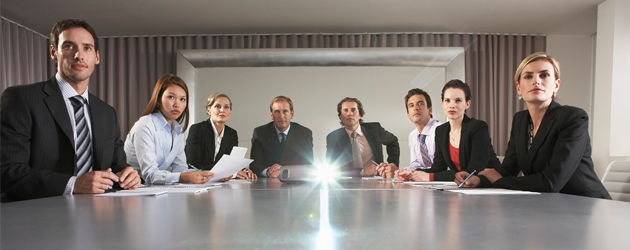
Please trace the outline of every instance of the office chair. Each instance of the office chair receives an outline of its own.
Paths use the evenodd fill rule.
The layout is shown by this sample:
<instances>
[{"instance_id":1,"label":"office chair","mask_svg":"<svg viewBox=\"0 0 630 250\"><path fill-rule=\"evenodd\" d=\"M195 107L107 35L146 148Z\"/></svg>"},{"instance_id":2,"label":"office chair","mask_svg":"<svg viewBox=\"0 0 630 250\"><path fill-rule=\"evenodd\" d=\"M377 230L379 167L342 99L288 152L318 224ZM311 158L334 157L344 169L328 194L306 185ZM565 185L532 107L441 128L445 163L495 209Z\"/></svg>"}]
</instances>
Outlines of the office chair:
<instances>
[{"instance_id":1,"label":"office chair","mask_svg":"<svg viewBox=\"0 0 630 250\"><path fill-rule=\"evenodd\" d=\"M630 202L630 161L613 161L608 165L602 180L602 182L614 200Z\"/></svg>"}]
</instances>

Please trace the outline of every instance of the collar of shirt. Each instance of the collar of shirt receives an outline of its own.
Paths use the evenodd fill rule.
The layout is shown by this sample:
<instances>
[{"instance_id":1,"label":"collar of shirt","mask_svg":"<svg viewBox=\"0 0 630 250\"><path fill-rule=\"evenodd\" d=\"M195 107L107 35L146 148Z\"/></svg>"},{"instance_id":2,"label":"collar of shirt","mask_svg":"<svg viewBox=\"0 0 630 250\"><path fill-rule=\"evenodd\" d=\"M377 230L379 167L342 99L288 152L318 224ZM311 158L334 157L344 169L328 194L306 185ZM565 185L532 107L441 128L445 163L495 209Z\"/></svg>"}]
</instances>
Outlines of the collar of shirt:
<instances>
[{"instance_id":1,"label":"collar of shirt","mask_svg":"<svg viewBox=\"0 0 630 250\"><path fill-rule=\"evenodd\" d=\"M431 136L432 134L432 128L436 125L434 124L439 123L439 121L432 119L430 119L424 127L422 131L418 134L423 134L427 136Z\"/></svg>"},{"instance_id":2,"label":"collar of shirt","mask_svg":"<svg viewBox=\"0 0 630 250\"><path fill-rule=\"evenodd\" d=\"M216 138L220 141L221 141L223 136L224 136L225 129L225 125L224 124L224 128L221 133L222 134L218 134L218 132L216 128L216 127L211 119L212 118L209 118L209 122L211 123L214 133L215 137Z\"/></svg>"},{"instance_id":3,"label":"collar of shirt","mask_svg":"<svg viewBox=\"0 0 630 250\"><path fill-rule=\"evenodd\" d=\"M152 120L153 120L154 124L156 124L156 128L162 128L170 132L174 131L178 136L181 132L181 127L177 121L175 120L174 119L173 124L172 128L171 125L167 122L162 113L158 111L159 112L155 112L150 115Z\"/></svg>"},{"instance_id":4,"label":"collar of shirt","mask_svg":"<svg viewBox=\"0 0 630 250\"><path fill-rule=\"evenodd\" d=\"M58 74L57 72L55 76L61 91L64 99L68 100L73 97L77 95L79 95L75 89L64 79L61 77L59 73ZM81 96L86 100L87 104L89 104L89 95L88 93L89 87L88 87Z\"/></svg>"},{"instance_id":5,"label":"collar of shirt","mask_svg":"<svg viewBox=\"0 0 630 250\"><path fill-rule=\"evenodd\" d=\"M289 125L285 131L280 131L275 125L273 126L275 130L279 137L280 132L281 133L283 133L288 136L288 133L290 129L290 123Z\"/></svg>"},{"instance_id":6,"label":"collar of shirt","mask_svg":"<svg viewBox=\"0 0 630 250\"><path fill-rule=\"evenodd\" d=\"M348 130L346 127L345 130L350 138L352 139L351 133L356 132L358 136L363 136L362 130L361 129L361 125L360 127L359 125L355 131Z\"/></svg>"}]
</instances>

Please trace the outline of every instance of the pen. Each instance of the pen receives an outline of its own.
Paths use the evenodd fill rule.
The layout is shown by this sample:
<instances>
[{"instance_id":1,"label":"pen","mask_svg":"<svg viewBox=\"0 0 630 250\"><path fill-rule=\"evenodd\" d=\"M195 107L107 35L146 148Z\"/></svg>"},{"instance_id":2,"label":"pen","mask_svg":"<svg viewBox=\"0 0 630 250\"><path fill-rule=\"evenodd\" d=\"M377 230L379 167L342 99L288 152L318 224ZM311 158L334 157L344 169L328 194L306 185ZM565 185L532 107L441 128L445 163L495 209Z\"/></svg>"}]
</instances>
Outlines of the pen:
<instances>
[{"instance_id":1,"label":"pen","mask_svg":"<svg viewBox=\"0 0 630 250\"><path fill-rule=\"evenodd\" d=\"M197 171L201 171L201 170L197 168L190 164L188 164L190 167Z\"/></svg>"},{"instance_id":2,"label":"pen","mask_svg":"<svg viewBox=\"0 0 630 250\"><path fill-rule=\"evenodd\" d=\"M458 186L459 187L461 187L467 180L473 176L476 171L475 169L474 171L469 174Z\"/></svg>"},{"instance_id":3,"label":"pen","mask_svg":"<svg viewBox=\"0 0 630 250\"><path fill-rule=\"evenodd\" d=\"M376 169L379 165L378 163L373 160L370 162L375 165L375 170L376 174L374 176L380 175L379 174L379 173L377 169Z\"/></svg>"}]
</instances>

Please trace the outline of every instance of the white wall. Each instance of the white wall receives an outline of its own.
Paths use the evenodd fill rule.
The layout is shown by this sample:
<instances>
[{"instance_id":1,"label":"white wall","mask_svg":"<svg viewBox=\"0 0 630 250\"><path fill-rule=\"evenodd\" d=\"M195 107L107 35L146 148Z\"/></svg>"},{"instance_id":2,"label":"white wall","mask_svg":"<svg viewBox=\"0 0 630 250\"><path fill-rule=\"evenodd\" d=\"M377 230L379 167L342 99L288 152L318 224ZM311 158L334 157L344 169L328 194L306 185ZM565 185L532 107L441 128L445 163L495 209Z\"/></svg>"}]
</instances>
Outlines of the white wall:
<instances>
[{"instance_id":1,"label":"white wall","mask_svg":"<svg viewBox=\"0 0 630 250\"><path fill-rule=\"evenodd\" d=\"M444 68L396 67L258 67L254 68L197 68L195 90L191 95L195 95L197 107L202 107L209 95L215 92L223 92L230 96L234 106L230 121L226 124L238 131L240 146L251 148L251 138L254 128L271 121L269 110L270 101L277 95L286 95L294 101L295 116L293 121L310 128L313 132L315 161L323 161L325 154L325 138L328 133L341 127L336 110L337 103L346 96L356 97L363 103L365 111L364 122L380 122L383 127L397 136L401 147L400 166L408 166L410 161L407 138L410 131L416 127L407 119L404 103L404 97L409 89L419 87L430 93L434 103L434 118L445 120L439 101L441 89L446 81ZM198 108L195 112L195 123L207 119L204 108Z\"/></svg>"},{"instance_id":2,"label":"white wall","mask_svg":"<svg viewBox=\"0 0 630 250\"><path fill-rule=\"evenodd\" d=\"M555 58L560 62L561 76L561 84L558 94L559 102L564 105L569 105L583 108L592 118L593 100L594 40L593 36L569 35L547 35L547 53Z\"/></svg>"},{"instance_id":3,"label":"white wall","mask_svg":"<svg viewBox=\"0 0 630 250\"><path fill-rule=\"evenodd\" d=\"M627 82L630 77L630 30L628 26L630 22L630 1L624 0L608 0L598 6L598 18L596 54L595 86L594 90L593 139L593 158L598 175L602 177L608 163L613 160L630 160L630 147L626 146L630 138L630 118L628 110L630 103L630 88Z\"/></svg>"}]
</instances>

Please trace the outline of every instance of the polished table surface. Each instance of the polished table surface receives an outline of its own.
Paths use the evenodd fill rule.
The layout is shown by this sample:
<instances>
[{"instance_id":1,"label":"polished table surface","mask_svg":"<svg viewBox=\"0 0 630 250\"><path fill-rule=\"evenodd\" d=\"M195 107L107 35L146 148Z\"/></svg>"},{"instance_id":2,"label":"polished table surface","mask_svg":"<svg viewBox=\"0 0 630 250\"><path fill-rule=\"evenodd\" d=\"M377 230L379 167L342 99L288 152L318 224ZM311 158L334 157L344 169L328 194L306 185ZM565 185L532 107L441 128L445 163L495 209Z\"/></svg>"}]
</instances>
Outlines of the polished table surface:
<instances>
[{"instance_id":1,"label":"polished table surface","mask_svg":"<svg viewBox=\"0 0 630 250\"><path fill-rule=\"evenodd\" d=\"M630 233L630 203L560 194L475 196L426 189L387 180L341 180L336 183L283 184L276 179L260 179L251 184L236 184L226 185L198 194L171 194L154 197L95 197L91 195L63 196L1 204L1 249L412 249L628 249Z\"/></svg>"}]
</instances>

